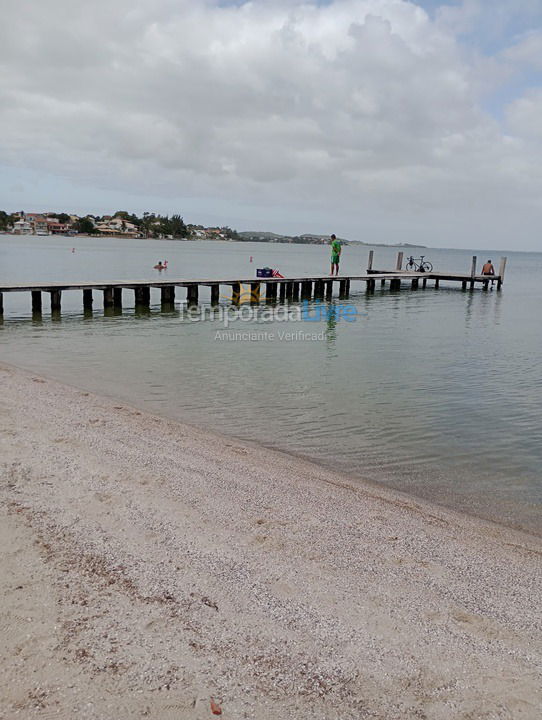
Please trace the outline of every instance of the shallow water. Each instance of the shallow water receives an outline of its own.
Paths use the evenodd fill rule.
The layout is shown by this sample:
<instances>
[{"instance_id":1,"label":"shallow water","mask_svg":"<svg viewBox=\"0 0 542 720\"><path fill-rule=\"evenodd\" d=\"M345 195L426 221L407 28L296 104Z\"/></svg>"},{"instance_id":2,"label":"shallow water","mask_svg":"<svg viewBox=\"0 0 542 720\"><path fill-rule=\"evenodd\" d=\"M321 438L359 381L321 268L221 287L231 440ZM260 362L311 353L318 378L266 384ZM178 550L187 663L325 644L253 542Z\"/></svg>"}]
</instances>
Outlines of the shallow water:
<instances>
[{"instance_id":1,"label":"shallow water","mask_svg":"<svg viewBox=\"0 0 542 720\"><path fill-rule=\"evenodd\" d=\"M184 290L177 290L176 311L161 314L158 293L153 291L150 314L134 313L132 292L124 291L124 312L105 316L98 291L92 316L83 316L80 292L64 292L61 318L51 319L45 298L42 318L31 318L29 293L4 295L5 314L0 329L0 359L88 389L113 395L151 411L302 455L357 476L366 477L431 500L525 529L542 532L542 379L541 360L542 254L510 253L503 292L462 292L456 287L390 293L387 287L369 296L354 282L349 300L332 300L335 308L353 305L357 314L352 322L330 318L316 322L263 320L256 324L231 317L230 332L258 331L276 334L274 339L223 340L224 328L219 320L193 321L184 310ZM160 259L169 259L169 277L252 277L257 266L269 265L290 276L327 273L328 248L319 246L153 241L139 240L0 236L0 282L152 279L158 275L151 267ZM472 253L498 263L500 252L426 250L436 269L469 272ZM366 266L368 247L351 246L344 248L342 272L358 275ZM396 249L375 248L375 267L394 268ZM277 336L283 332L323 333L321 340L287 340Z\"/></svg>"}]
</instances>

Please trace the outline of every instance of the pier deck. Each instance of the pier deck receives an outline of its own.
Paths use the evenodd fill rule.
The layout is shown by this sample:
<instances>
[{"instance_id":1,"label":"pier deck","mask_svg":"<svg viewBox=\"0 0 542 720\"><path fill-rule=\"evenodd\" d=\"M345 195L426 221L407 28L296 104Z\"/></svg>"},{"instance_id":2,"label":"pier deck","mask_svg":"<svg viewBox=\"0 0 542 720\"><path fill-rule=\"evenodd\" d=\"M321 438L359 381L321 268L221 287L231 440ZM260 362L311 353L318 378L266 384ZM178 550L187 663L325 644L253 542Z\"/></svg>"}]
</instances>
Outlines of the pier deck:
<instances>
[{"instance_id":1,"label":"pier deck","mask_svg":"<svg viewBox=\"0 0 542 720\"><path fill-rule=\"evenodd\" d=\"M416 290L421 286L425 290L430 280L437 289L442 281L461 283L462 290L473 289L477 283L486 291L491 281L495 282L499 291L503 283L506 258L502 258L499 273L493 276L476 274L476 257L474 257L470 274L438 272L412 272L401 269L402 253L398 253L397 270L373 270L373 250L369 254L369 265L367 271L358 275L316 275L276 278L190 279L165 276L151 280L135 280L66 282L58 281L6 284L0 284L0 314L3 314L3 293L31 292L33 313L41 313L42 293L50 294L52 312L60 312L62 291L83 290L83 309L90 310L93 304L93 291L103 291L103 308L122 308L122 290L133 290L136 306L149 307L151 287L160 289L162 306L170 307L175 301L175 288L186 288L186 300L188 304L197 304L199 295L199 287L209 287L211 291L211 304L219 304L220 286L231 287L231 301L238 304L250 293L250 302L259 302L261 298L261 287L265 286L265 302L297 301L301 299L320 298L332 299L334 283L339 283L339 298L348 297L352 282L365 283L365 292L374 293L377 280L383 288L387 282L391 291L399 291L403 284L408 282L412 290Z\"/></svg>"}]
</instances>

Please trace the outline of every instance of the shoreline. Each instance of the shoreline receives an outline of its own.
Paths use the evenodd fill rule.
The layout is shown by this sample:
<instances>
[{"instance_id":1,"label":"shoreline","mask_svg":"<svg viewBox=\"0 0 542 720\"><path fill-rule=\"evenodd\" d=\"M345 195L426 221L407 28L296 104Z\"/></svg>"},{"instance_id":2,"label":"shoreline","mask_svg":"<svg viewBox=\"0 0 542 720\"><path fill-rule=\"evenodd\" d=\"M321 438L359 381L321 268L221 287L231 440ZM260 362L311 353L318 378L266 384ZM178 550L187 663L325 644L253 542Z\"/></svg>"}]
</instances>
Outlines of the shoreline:
<instances>
[{"instance_id":1,"label":"shoreline","mask_svg":"<svg viewBox=\"0 0 542 720\"><path fill-rule=\"evenodd\" d=\"M362 483L298 457L147 413L120 402L1 363L0 427L2 490L2 575L7 578L1 600L2 629L5 633L1 703L19 717L33 717L36 707L66 718L140 717L181 718L211 717L210 698L221 704L224 718L330 718L469 718L538 718L542 704L541 631L539 613L541 540L537 536L439 506L370 482Z\"/></svg>"},{"instance_id":2,"label":"shoreline","mask_svg":"<svg viewBox=\"0 0 542 720\"><path fill-rule=\"evenodd\" d=\"M302 453L284 447L280 447L261 439L256 440L233 434L222 433L185 420L176 418L166 413L159 413L145 409L142 405L135 405L127 398L111 393L91 389L59 380L52 376L46 375L40 370L34 371L0 359L0 373L3 368L29 376L37 376L51 382L75 391L86 392L98 398L109 401L113 405L121 404L134 410L189 429L193 432L208 436L220 441L237 443L251 448L255 450L259 449L290 458L295 462L299 461L338 478L339 483L345 483L353 487L369 488L398 499L402 502L410 503L426 508L427 512L442 511L461 518L467 518L498 528L507 529L520 535L535 538L542 543L542 530L522 526L519 521L506 522L489 515L478 514L475 510L470 511L409 492L383 480L374 479L368 475L334 468L331 462L320 461Z\"/></svg>"}]
</instances>

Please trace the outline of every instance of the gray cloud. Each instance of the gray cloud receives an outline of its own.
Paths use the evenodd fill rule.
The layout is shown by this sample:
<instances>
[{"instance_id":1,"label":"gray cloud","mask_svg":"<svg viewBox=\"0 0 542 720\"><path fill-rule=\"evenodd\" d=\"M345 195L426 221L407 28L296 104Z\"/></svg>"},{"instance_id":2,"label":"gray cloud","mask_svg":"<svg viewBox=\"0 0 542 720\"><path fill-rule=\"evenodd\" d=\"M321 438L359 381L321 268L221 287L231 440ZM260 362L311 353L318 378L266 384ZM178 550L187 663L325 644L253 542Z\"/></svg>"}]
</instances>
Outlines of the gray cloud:
<instances>
[{"instance_id":1,"label":"gray cloud","mask_svg":"<svg viewBox=\"0 0 542 720\"><path fill-rule=\"evenodd\" d=\"M503 230L515 216L525 229L520 244L537 248L534 233L541 221L541 103L539 89L525 86L496 117L487 110L487 97L538 61L539 34L522 32L490 54L459 40L469 29L474 32L483 10L474 0L438 12L432 20L416 3L397 0L340 0L324 6L270 0L233 6L190 0L147 0L104 2L4 0L0 42L0 149L4 167L17 166L68 178L76 184L91 211L95 187L125 194L135 210L147 209L146 195L160 196L173 211L180 207L188 220L203 221L225 207L224 223L289 231L334 229L350 237L366 238L367 227L379 242L396 239L398 226L403 228L403 240L416 238L445 245L511 245ZM523 11L532 19L536 10L525 0ZM464 229L461 238L455 234L458 224Z\"/></svg>"}]
</instances>

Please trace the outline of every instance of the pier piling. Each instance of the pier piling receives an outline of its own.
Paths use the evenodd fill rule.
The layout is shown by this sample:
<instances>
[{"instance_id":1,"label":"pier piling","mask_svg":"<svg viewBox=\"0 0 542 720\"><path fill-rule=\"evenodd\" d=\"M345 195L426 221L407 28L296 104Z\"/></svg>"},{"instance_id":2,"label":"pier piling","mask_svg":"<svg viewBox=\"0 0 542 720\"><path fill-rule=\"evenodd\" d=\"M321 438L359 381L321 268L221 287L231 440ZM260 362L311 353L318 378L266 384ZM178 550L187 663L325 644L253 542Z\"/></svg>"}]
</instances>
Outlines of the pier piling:
<instances>
[{"instance_id":1,"label":"pier piling","mask_svg":"<svg viewBox=\"0 0 542 720\"><path fill-rule=\"evenodd\" d=\"M93 293L92 289L83 289L83 309L87 311L92 310L93 302Z\"/></svg>"},{"instance_id":2,"label":"pier piling","mask_svg":"<svg viewBox=\"0 0 542 720\"><path fill-rule=\"evenodd\" d=\"M32 307L32 314L38 314L42 312L42 295L41 291L31 291Z\"/></svg>"},{"instance_id":3,"label":"pier piling","mask_svg":"<svg viewBox=\"0 0 542 720\"><path fill-rule=\"evenodd\" d=\"M470 278L471 276L470 285L470 289L473 290L475 285L476 268L477 264L477 256L473 256L472 258L471 273Z\"/></svg>"},{"instance_id":4,"label":"pier piling","mask_svg":"<svg viewBox=\"0 0 542 720\"><path fill-rule=\"evenodd\" d=\"M211 305L215 306L219 304L219 284L215 284L211 285Z\"/></svg>"},{"instance_id":5,"label":"pier piling","mask_svg":"<svg viewBox=\"0 0 542 720\"><path fill-rule=\"evenodd\" d=\"M57 289L52 289L54 290L50 290L51 306L51 312L56 313L60 313L61 309L61 290Z\"/></svg>"},{"instance_id":6,"label":"pier piling","mask_svg":"<svg viewBox=\"0 0 542 720\"><path fill-rule=\"evenodd\" d=\"M161 305L165 307L174 305L175 299L175 286L168 286L170 285L161 287Z\"/></svg>"},{"instance_id":7,"label":"pier piling","mask_svg":"<svg viewBox=\"0 0 542 720\"><path fill-rule=\"evenodd\" d=\"M250 286L251 290L250 295L250 302L253 304L259 304L261 297L261 282L253 282Z\"/></svg>"},{"instance_id":8,"label":"pier piling","mask_svg":"<svg viewBox=\"0 0 542 720\"><path fill-rule=\"evenodd\" d=\"M114 305L113 287L108 285L103 291L103 304L104 308L112 308Z\"/></svg>"},{"instance_id":9,"label":"pier piling","mask_svg":"<svg viewBox=\"0 0 542 720\"><path fill-rule=\"evenodd\" d=\"M135 296L135 303L136 307L143 308L150 308L150 287L142 286L134 288Z\"/></svg>"},{"instance_id":10,"label":"pier piling","mask_svg":"<svg viewBox=\"0 0 542 720\"><path fill-rule=\"evenodd\" d=\"M187 286L187 305L197 305L199 297L199 289L197 284L192 284Z\"/></svg>"},{"instance_id":11,"label":"pier piling","mask_svg":"<svg viewBox=\"0 0 542 720\"><path fill-rule=\"evenodd\" d=\"M113 305L115 309L121 310L122 308L122 288L120 287L114 287L113 290Z\"/></svg>"}]
</instances>

